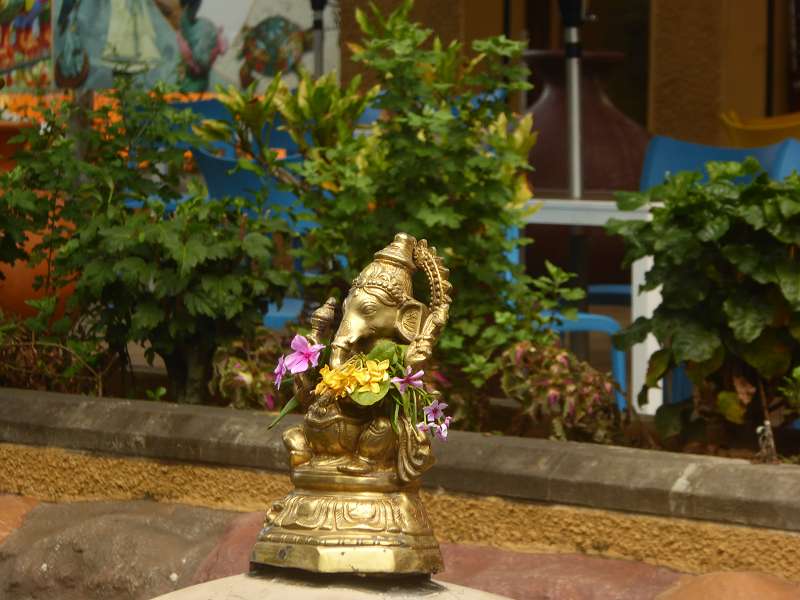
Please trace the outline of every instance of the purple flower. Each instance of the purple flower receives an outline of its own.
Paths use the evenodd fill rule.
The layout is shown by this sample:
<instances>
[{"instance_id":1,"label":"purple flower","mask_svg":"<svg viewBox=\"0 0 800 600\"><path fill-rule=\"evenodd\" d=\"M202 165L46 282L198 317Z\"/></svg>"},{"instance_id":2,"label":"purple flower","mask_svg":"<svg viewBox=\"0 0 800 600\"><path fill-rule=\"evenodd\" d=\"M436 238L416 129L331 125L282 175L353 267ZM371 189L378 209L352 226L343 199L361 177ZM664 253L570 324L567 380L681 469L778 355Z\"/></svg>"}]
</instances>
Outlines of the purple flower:
<instances>
[{"instance_id":1,"label":"purple flower","mask_svg":"<svg viewBox=\"0 0 800 600\"><path fill-rule=\"evenodd\" d=\"M408 366L404 377L395 377L390 380L397 386L401 394L404 394L409 386L421 388L423 384L421 380L424 374L423 370L418 371L412 375L412 367Z\"/></svg>"},{"instance_id":2,"label":"purple flower","mask_svg":"<svg viewBox=\"0 0 800 600\"><path fill-rule=\"evenodd\" d=\"M432 423L444 417L444 409L448 407L448 404L434 400L430 405L423 408L423 411L428 421Z\"/></svg>"},{"instance_id":3,"label":"purple flower","mask_svg":"<svg viewBox=\"0 0 800 600\"><path fill-rule=\"evenodd\" d=\"M288 369L286 365L285 357L281 356L276 367L274 371L276 388L279 389L283 378L286 373Z\"/></svg>"},{"instance_id":4,"label":"purple flower","mask_svg":"<svg viewBox=\"0 0 800 600\"><path fill-rule=\"evenodd\" d=\"M296 335L291 342L291 348L295 351L286 357L285 362L285 367L293 374L299 373L307 371L311 366L316 367L318 363L320 352L325 346L321 344L310 345L308 341L304 336Z\"/></svg>"},{"instance_id":5,"label":"purple flower","mask_svg":"<svg viewBox=\"0 0 800 600\"><path fill-rule=\"evenodd\" d=\"M416 426L419 432L425 433L429 431L430 427L428 423L424 421L420 422Z\"/></svg>"},{"instance_id":6,"label":"purple flower","mask_svg":"<svg viewBox=\"0 0 800 600\"><path fill-rule=\"evenodd\" d=\"M274 409L275 405L275 400L273 395L268 393L264 395L264 404L266 408L270 410Z\"/></svg>"},{"instance_id":7,"label":"purple flower","mask_svg":"<svg viewBox=\"0 0 800 600\"><path fill-rule=\"evenodd\" d=\"M448 433L448 425L446 422L438 425L432 425L431 427L435 436L442 441L447 441Z\"/></svg>"},{"instance_id":8,"label":"purple flower","mask_svg":"<svg viewBox=\"0 0 800 600\"><path fill-rule=\"evenodd\" d=\"M560 391L553 389L548 390L547 399L551 407L552 407L557 403L560 398Z\"/></svg>"}]
</instances>

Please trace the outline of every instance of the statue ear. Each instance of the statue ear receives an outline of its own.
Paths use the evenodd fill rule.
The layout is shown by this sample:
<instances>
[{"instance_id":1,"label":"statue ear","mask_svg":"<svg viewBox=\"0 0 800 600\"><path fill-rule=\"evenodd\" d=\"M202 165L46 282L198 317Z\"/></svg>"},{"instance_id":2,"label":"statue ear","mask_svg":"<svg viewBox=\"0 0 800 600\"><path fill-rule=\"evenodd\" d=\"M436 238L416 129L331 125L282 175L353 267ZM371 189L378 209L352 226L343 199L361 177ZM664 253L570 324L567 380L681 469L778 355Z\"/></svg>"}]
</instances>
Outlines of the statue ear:
<instances>
[{"instance_id":1,"label":"statue ear","mask_svg":"<svg viewBox=\"0 0 800 600\"><path fill-rule=\"evenodd\" d=\"M408 299L404 303L398 310L396 324L396 328L401 337L407 342L412 342L418 335L428 311L427 307L422 303L414 299Z\"/></svg>"}]
</instances>

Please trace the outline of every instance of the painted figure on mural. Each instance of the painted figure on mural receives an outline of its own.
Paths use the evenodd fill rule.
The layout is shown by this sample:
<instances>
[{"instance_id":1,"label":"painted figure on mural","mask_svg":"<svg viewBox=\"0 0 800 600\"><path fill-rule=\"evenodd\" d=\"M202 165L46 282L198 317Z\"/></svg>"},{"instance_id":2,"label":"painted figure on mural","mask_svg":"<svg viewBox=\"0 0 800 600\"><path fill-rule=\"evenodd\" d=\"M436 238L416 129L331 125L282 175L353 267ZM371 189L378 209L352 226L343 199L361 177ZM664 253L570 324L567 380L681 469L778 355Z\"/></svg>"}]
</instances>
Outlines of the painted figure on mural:
<instances>
[{"instance_id":1,"label":"painted figure on mural","mask_svg":"<svg viewBox=\"0 0 800 600\"><path fill-rule=\"evenodd\" d=\"M54 67L56 84L60 87L71 88L77 88L85 82L89 72L89 57L82 43L77 15L81 0L63 0L59 12L57 20L58 34L62 40L61 49L55 58L55 63Z\"/></svg>"},{"instance_id":2,"label":"painted figure on mural","mask_svg":"<svg viewBox=\"0 0 800 600\"><path fill-rule=\"evenodd\" d=\"M180 24L177 34L177 42L182 59L178 81L181 91L188 92L203 92L208 89L210 72L217 57L227 51L227 43L220 28L206 18L197 17L202 0L181 0L182 13L180 19Z\"/></svg>"},{"instance_id":3,"label":"painted figure on mural","mask_svg":"<svg viewBox=\"0 0 800 600\"><path fill-rule=\"evenodd\" d=\"M243 59L239 74L241 86L246 87L255 80L254 73L273 78L278 72L296 72L300 65L303 54L311 50L312 35L310 30L306 30L282 16L271 16L250 27L242 28L243 42L238 58Z\"/></svg>"},{"instance_id":4,"label":"painted figure on mural","mask_svg":"<svg viewBox=\"0 0 800 600\"><path fill-rule=\"evenodd\" d=\"M161 60L161 53L158 47L155 30L150 11L152 0L110 0L110 17L106 44L101 57L102 61L110 66L115 72L140 73L148 70Z\"/></svg>"},{"instance_id":5,"label":"painted figure on mural","mask_svg":"<svg viewBox=\"0 0 800 600\"><path fill-rule=\"evenodd\" d=\"M0 68L9 68L22 63L28 64L38 61L50 51L50 0L0 0Z\"/></svg>"}]
</instances>

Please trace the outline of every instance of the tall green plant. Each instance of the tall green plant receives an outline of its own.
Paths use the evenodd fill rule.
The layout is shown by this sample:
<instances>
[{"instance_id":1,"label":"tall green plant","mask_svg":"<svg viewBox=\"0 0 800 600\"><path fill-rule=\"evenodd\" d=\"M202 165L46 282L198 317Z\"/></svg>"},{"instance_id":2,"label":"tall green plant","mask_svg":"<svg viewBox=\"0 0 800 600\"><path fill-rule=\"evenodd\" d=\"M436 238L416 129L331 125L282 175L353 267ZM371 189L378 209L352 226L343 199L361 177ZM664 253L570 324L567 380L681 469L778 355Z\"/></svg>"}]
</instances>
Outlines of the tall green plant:
<instances>
[{"instance_id":1,"label":"tall green plant","mask_svg":"<svg viewBox=\"0 0 800 600\"><path fill-rule=\"evenodd\" d=\"M457 41L445 46L431 31L409 21L410 0L385 18L373 7L370 17L358 10L356 18L364 34L361 45L353 46L353 58L377 79L376 87L361 93L358 77L343 88L332 74L316 80L303 73L296 91L270 89L270 106L277 108L305 160L292 172L255 155L264 176L277 176L298 194L299 204L319 226L304 237L297 253L307 268L317 270L306 282L308 296L323 297L330 286L344 292L359 268L370 261L378 240L390 239L399 230L430 240L448 264L456 296L435 363L458 376L452 377L471 398L484 399L487 382L497 374L501 350L516 341L534 338L549 342L549 335L536 326L543 303L552 308L562 299L577 299L582 292L565 288L566 275L554 268L555 277L544 276L535 286L512 257L526 241L513 233L522 228L530 192L527 185L528 153L535 140L530 116L519 119L510 112L504 96L528 88L526 69L520 65L521 44L502 37L476 41L469 50ZM241 93L229 90L222 97L240 124L247 120L241 107L267 106L251 90ZM381 117L369 126L358 125L359 118L369 104L381 111ZM220 136L226 125L212 121L200 130L208 137ZM243 146L260 131L233 131Z\"/></svg>"},{"instance_id":2,"label":"tall green plant","mask_svg":"<svg viewBox=\"0 0 800 600\"><path fill-rule=\"evenodd\" d=\"M651 255L655 263L646 276L645 290L660 288L663 300L650 318L640 318L618 339L626 349L652 333L663 347L650 360L646 386L655 387L664 374L682 363L695 387L693 418L721 416L732 423L762 422L768 418L775 425L789 422L798 409L780 388L784 378L800 360L800 178L795 174L782 181L771 181L753 158L742 162L712 162L707 164L708 181L703 182L701 173L685 172L669 177L664 184L644 193L628 193L618 196L618 207L627 211L653 202L652 221L615 221L608 228L626 241L626 263ZM665 407L659 421L665 433L675 433L680 427L680 412Z\"/></svg>"}]
</instances>

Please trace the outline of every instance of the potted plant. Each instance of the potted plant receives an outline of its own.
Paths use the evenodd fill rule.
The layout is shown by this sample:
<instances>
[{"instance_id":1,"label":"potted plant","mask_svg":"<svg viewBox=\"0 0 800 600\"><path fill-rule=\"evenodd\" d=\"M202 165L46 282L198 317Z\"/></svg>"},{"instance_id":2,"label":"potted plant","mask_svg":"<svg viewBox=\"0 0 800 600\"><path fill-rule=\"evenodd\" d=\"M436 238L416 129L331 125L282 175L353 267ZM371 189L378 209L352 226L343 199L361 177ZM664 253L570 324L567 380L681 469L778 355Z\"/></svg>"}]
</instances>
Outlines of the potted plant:
<instances>
[{"instance_id":1,"label":"potted plant","mask_svg":"<svg viewBox=\"0 0 800 600\"><path fill-rule=\"evenodd\" d=\"M741 162L708 162L706 181L701 173L685 172L669 176L664 184L644 193L620 193L617 202L620 209L634 209L650 203L652 221L611 221L609 230L625 239L627 263L646 256L654 258L643 289L660 288L663 299L650 318L640 318L617 338L626 349L653 333L662 348L650 359L645 388L657 386L664 374L682 364L694 386L694 395L689 405L662 406L656 415L656 425L665 437L721 421L765 428L766 453L774 458L770 429L791 424L798 414L797 396L786 391L793 388L790 374L800 361L800 178L795 174L782 181L771 181L753 158Z\"/></svg>"}]
</instances>

